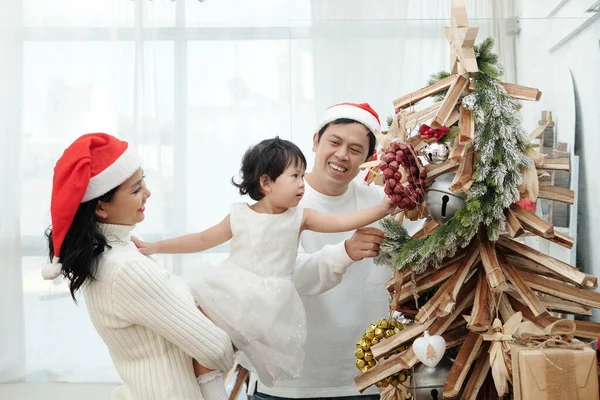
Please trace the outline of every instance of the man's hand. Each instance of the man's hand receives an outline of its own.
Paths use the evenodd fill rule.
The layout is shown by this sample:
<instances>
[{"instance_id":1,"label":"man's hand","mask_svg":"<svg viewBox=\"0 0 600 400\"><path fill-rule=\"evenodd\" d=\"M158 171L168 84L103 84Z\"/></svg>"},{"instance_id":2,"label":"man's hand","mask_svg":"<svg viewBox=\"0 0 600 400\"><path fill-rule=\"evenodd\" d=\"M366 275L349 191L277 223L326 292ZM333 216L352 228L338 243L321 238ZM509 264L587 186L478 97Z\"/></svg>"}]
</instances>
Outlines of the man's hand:
<instances>
[{"instance_id":1,"label":"man's hand","mask_svg":"<svg viewBox=\"0 0 600 400\"><path fill-rule=\"evenodd\" d=\"M379 253L380 246L383 242L384 238L384 232L380 229L369 227L365 227L356 230L350 239L345 241L345 248L348 255L352 260L357 261L363 260L365 258L376 257Z\"/></svg>"},{"instance_id":2,"label":"man's hand","mask_svg":"<svg viewBox=\"0 0 600 400\"><path fill-rule=\"evenodd\" d=\"M157 253L157 247L155 243L148 243L136 238L133 235L131 238L132 241L136 246L140 252L141 253L145 255L151 255Z\"/></svg>"}]
</instances>

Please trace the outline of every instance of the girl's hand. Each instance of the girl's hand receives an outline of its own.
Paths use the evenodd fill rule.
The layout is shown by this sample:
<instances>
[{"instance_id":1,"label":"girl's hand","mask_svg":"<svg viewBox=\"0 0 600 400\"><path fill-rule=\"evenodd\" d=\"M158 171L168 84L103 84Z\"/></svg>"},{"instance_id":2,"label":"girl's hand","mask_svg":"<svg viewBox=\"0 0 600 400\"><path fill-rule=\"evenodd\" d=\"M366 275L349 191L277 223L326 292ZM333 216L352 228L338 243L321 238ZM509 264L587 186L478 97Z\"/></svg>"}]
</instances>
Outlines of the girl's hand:
<instances>
[{"instance_id":1,"label":"girl's hand","mask_svg":"<svg viewBox=\"0 0 600 400\"><path fill-rule=\"evenodd\" d=\"M136 238L132 236L131 239L132 241L136 246L140 252L141 253L145 255L151 255L157 253L157 245L154 243L148 243Z\"/></svg>"},{"instance_id":2,"label":"girl's hand","mask_svg":"<svg viewBox=\"0 0 600 400\"><path fill-rule=\"evenodd\" d=\"M397 207L397 205L386 195L380 204L380 207L384 216L391 214Z\"/></svg>"}]
</instances>

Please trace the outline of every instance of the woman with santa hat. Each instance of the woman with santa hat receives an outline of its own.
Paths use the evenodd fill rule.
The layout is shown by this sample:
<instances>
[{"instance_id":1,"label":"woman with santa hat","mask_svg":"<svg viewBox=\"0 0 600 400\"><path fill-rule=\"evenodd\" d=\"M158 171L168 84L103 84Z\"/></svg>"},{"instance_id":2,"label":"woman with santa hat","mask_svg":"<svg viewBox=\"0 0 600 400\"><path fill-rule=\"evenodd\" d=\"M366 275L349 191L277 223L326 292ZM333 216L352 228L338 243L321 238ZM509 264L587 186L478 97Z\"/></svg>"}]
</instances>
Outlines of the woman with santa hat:
<instances>
[{"instance_id":1,"label":"woman with santa hat","mask_svg":"<svg viewBox=\"0 0 600 400\"><path fill-rule=\"evenodd\" d=\"M108 348L116 368L124 383L112 396L116 399L147 400L170 399L189 400L216 397L211 391L222 375L233 366L232 345L227 335L197 310L194 300L182 281L139 252L130 239L134 226L144 220L145 204L151 194L145 184L140 157L128 143L104 133L82 135L67 148L55 166L51 204L52 225L47 232L51 262L41 271L45 279L55 279L61 274L67 279L72 297L81 289L92 322ZM193 359L214 371L197 379L192 365Z\"/></svg>"}]
</instances>

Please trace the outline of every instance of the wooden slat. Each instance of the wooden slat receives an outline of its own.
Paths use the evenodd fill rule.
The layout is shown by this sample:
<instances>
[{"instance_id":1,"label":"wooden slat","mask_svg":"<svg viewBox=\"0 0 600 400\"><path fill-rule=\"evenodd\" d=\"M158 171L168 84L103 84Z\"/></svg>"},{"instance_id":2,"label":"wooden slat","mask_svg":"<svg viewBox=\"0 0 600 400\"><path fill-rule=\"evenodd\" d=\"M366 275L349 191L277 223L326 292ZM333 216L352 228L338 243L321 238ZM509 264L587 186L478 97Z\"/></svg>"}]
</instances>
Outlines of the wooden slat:
<instances>
[{"instance_id":1,"label":"wooden slat","mask_svg":"<svg viewBox=\"0 0 600 400\"><path fill-rule=\"evenodd\" d=\"M496 292L506 290L506 280L497 260L495 245L489 241L484 230L480 230L479 235L479 242L480 254L483 266L487 276L487 279L491 289Z\"/></svg>"},{"instance_id":2,"label":"wooden slat","mask_svg":"<svg viewBox=\"0 0 600 400\"><path fill-rule=\"evenodd\" d=\"M551 295L544 294L537 296L546 309L553 311L579 315L592 316L592 311L591 307L587 306L574 302L562 299Z\"/></svg>"},{"instance_id":3,"label":"wooden slat","mask_svg":"<svg viewBox=\"0 0 600 400\"><path fill-rule=\"evenodd\" d=\"M465 193L469 190L473 183L473 178L474 164L474 153L472 145L467 145L464 156L460 164L457 172L450 186L450 190L455 193Z\"/></svg>"},{"instance_id":4,"label":"wooden slat","mask_svg":"<svg viewBox=\"0 0 600 400\"><path fill-rule=\"evenodd\" d=\"M502 82L501 84L505 89L509 95L510 95L514 98L521 100L535 101L539 101L542 93L537 89L515 84L507 83ZM469 92L474 90L474 85L473 83L468 87Z\"/></svg>"},{"instance_id":5,"label":"wooden slat","mask_svg":"<svg viewBox=\"0 0 600 400\"><path fill-rule=\"evenodd\" d=\"M466 281L472 268L479 260L479 255L477 249L472 244L467 247L467 256L462 259L459 263L459 267L450 279L451 279L451 283L449 285L447 290L443 293L439 308L438 309L438 316L446 316L452 312L456 304L458 294Z\"/></svg>"},{"instance_id":6,"label":"wooden slat","mask_svg":"<svg viewBox=\"0 0 600 400\"><path fill-rule=\"evenodd\" d=\"M386 340L379 343L371 347L371 349L374 358L378 359L390 354L407 342L420 335L432 325L436 318L437 317L433 316L422 324L418 323L414 323L408 327Z\"/></svg>"},{"instance_id":7,"label":"wooden slat","mask_svg":"<svg viewBox=\"0 0 600 400\"><path fill-rule=\"evenodd\" d=\"M460 126L459 144L465 144L471 142L474 138L475 133L474 120L472 116L471 110L465 109L467 108L460 106L460 121L459 128Z\"/></svg>"},{"instance_id":8,"label":"wooden slat","mask_svg":"<svg viewBox=\"0 0 600 400\"><path fill-rule=\"evenodd\" d=\"M572 249L574 245L575 239L567 235L557 231L554 232L554 236L555 237L547 239L568 249Z\"/></svg>"},{"instance_id":9,"label":"wooden slat","mask_svg":"<svg viewBox=\"0 0 600 400\"><path fill-rule=\"evenodd\" d=\"M522 226L529 231L539 236L546 238L550 238L554 237L554 227L550 224L535 214L528 211L516 204L512 204L510 208L519 221Z\"/></svg>"},{"instance_id":10,"label":"wooden slat","mask_svg":"<svg viewBox=\"0 0 600 400\"><path fill-rule=\"evenodd\" d=\"M441 101L433 104L422 110L406 112L402 112L401 116L399 120L400 124L406 128L404 129L413 129L414 127L432 119L435 116L442 104Z\"/></svg>"},{"instance_id":11,"label":"wooden slat","mask_svg":"<svg viewBox=\"0 0 600 400\"><path fill-rule=\"evenodd\" d=\"M470 318L467 325L467 329L476 332L483 332L489 330L491 326L491 317L490 304L489 300L491 295L490 289L484 272L480 269L477 275L477 285L474 297L473 307Z\"/></svg>"},{"instance_id":12,"label":"wooden slat","mask_svg":"<svg viewBox=\"0 0 600 400\"><path fill-rule=\"evenodd\" d=\"M574 191L568 189L555 186L545 185L540 185L539 188L538 198L550 200L557 201L569 204L574 204Z\"/></svg>"},{"instance_id":13,"label":"wooden slat","mask_svg":"<svg viewBox=\"0 0 600 400\"><path fill-rule=\"evenodd\" d=\"M523 235L523 228L513 211L509 208L505 209L506 219L506 228L510 237L513 238Z\"/></svg>"},{"instance_id":14,"label":"wooden slat","mask_svg":"<svg viewBox=\"0 0 600 400\"><path fill-rule=\"evenodd\" d=\"M484 382L490 370L489 358L488 354L490 342L483 342L481 348L481 353L475 365L463 392L460 398L462 400L476 400L480 389Z\"/></svg>"},{"instance_id":15,"label":"wooden slat","mask_svg":"<svg viewBox=\"0 0 600 400\"><path fill-rule=\"evenodd\" d=\"M568 157L563 158L546 158L543 163L538 169L548 170L552 170L565 171L570 172L570 161Z\"/></svg>"},{"instance_id":16,"label":"wooden slat","mask_svg":"<svg viewBox=\"0 0 600 400\"><path fill-rule=\"evenodd\" d=\"M467 85L468 81L465 77L458 75L454 76L454 80L448 90L440 108L436 114L432 123L432 126L442 126L446 125L448 120L458 101L462 92Z\"/></svg>"},{"instance_id":17,"label":"wooden slat","mask_svg":"<svg viewBox=\"0 0 600 400\"><path fill-rule=\"evenodd\" d=\"M454 275L461 263L457 262L454 264L446 267L420 278L416 282L416 290L417 294L421 294L426 291L438 285ZM398 304L402 304L413 298L410 280L401 286L400 293L398 297ZM392 287L394 284L392 281Z\"/></svg>"},{"instance_id":18,"label":"wooden slat","mask_svg":"<svg viewBox=\"0 0 600 400\"><path fill-rule=\"evenodd\" d=\"M394 108L405 108L415 104L424 99L447 89L451 86L455 79L455 76L450 76L433 84L411 93L401 97L393 101Z\"/></svg>"},{"instance_id":19,"label":"wooden slat","mask_svg":"<svg viewBox=\"0 0 600 400\"><path fill-rule=\"evenodd\" d=\"M523 280L520 275L522 272L513 267L505 256L499 251L497 255L502 269L508 279L512 283L519 294L523 299L527 305L532 311L536 317L542 314L547 313L547 309L543 306L538 297Z\"/></svg>"},{"instance_id":20,"label":"wooden slat","mask_svg":"<svg viewBox=\"0 0 600 400\"><path fill-rule=\"evenodd\" d=\"M600 293L583 289L547 279L541 276L538 276L525 271L521 271L520 275L525 282L533 289L545 293L564 299L586 305L596 308L600 308Z\"/></svg>"},{"instance_id":21,"label":"wooden slat","mask_svg":"<svg viewBox=\"0 0 600 400\"><path fill-rule=\"evenodd\" d=\"M539 101L541 97L542 93L538 89L510 83L504 83L504 82L500 84L504 87L508 94L517 99L524 100L535 101Z\"/></svg>"},{"instance_id":22,"label":"wooden slat","mask_svg":"<svg viewBox=\"0 0 600 400\"><path fill-rule=\"evenodd\" d=\"M465 379L473 363L476 358L483 341L482 335L471 331L468 335L466 340L461 347L444 385L444 398L453 398L459 395Z\"/></svg>"},{"instance_id":23,"label":"wooden slat","mask_svg":"<svg viewBox=\"0 0 600 400\"><path fill-rule=\"evenodd\" d=\"M458 170L459 166L459 160L454 161L449 159L442 164L427 164L424 168L427 173L427 176L425 180L426 184L427 185L431 184L436 178L444 174L454 172Z\"/></svg>"},{"instance_id":24,"label":"wooden slat","mask_svg":"<svg viewBox=\"0 0 600 400\"><path fill-rule=\"evenodd\" d=\"M428 222L418 231L413 235L413 238L421 238L426 236L430 234L434 231L440 226L438 222L432 219Z\"/></svg>"},{"instance_id":25,"label":"wooden slat","mask_svg":"<svg viewBox=\"0 0 600 400\"><path fill-rule=\"evenodd\" d=\"M497 244L504 248L512 251L543 266L570 281L587 288L594 289L597 287L597 278L593 276L583 273L570 265L563 262L557 259L544 254L525 245L505 237L500 237L497 242Z\"/></svg>"}]
</instances>

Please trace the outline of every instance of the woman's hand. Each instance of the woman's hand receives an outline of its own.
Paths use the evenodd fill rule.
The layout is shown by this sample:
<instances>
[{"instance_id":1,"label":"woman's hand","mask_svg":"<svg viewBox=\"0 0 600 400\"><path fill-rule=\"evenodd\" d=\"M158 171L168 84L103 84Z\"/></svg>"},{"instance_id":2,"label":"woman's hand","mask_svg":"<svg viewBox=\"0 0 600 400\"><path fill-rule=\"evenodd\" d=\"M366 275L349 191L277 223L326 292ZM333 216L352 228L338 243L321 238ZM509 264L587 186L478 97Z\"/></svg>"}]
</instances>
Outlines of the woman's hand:
<instances>
[{"instance_id":1,"label":"woman's hand","mask_svg":"<svg viewBox=\"0 0 600 400\"><path fill-rule=\"evenodd\" d=\"M157 253L157 244L155 243L151 243L145 242L139 239L132 236L131 239L132 241L136 246L140 252L141 253L145 255L151 255Z\"/></svg>"},{"instance_id":2,"label":"woman's hand","mask_svg":"<svg viewBox=\"0 0 600 400\"><path fill-rule=\"evenodd\" d=\"M397 205L387 196L386 195L380 204L380 207L384 216L391 214L397 207Z\"/></svg>"}]
</instances>

